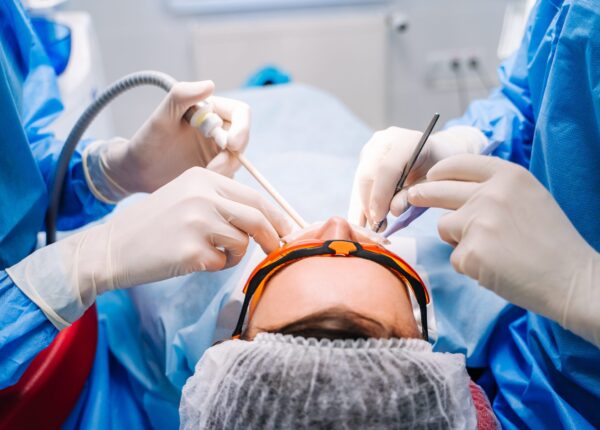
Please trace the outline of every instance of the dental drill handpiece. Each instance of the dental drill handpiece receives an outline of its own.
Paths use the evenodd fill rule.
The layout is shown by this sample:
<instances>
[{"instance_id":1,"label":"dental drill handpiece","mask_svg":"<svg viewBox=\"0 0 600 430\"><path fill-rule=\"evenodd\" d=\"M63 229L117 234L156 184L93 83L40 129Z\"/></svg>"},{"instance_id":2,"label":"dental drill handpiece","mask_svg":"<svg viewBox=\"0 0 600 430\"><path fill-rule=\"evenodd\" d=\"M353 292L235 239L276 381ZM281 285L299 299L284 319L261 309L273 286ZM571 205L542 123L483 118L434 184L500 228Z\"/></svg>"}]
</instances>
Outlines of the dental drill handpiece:
<instances>
[{"instance_id":1,"label":"dental drill handpiece","mask_svg":"<svg viewBox=\"0 0 600 430\"><path fill-rule=\"evenodd\" d=\"M206 138L212 138L221 149L227 150L227 133L223 128L223 119L215 113L212 104L207 101L202 101L193 106L185 113L184 118ZM230 151L240 162L244 167L288 215L302 228L308 227L307 223L275 189L269 182L251 163L242 153L238 152Z\"/></svg>"}]
</instances>

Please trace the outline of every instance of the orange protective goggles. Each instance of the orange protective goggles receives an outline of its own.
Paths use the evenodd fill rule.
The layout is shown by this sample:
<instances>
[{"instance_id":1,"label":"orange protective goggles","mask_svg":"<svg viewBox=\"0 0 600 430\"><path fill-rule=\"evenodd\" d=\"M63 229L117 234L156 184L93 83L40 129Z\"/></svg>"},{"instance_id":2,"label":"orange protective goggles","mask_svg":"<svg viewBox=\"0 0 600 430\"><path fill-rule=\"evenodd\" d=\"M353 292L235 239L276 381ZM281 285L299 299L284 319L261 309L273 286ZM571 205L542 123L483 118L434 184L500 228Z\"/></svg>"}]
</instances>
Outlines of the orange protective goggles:
<instances>
[{"instance_id":1,"label":"orange protective goggles","mask_svg":"<svg viewBox=\"0 0 600 430\"><path fill-rule=\"evenodd\" d=\"M410 288L417 301L420 311L423 338L428 341L427 316L426 307L430 300L428 291L424 283L415 270L402 259L393 253L376 244L369 244L343 240L307 240L283 246L270 254L258 265L250 276L244 288L245 297L237 324L233 334L234 339L241 335L247 314L251 317L262 295L269 280L280 270L286 266L302 259L317 256L328 257L354 257L373 261L387 268L406 285Z\"/></svg>"}]
</instances>

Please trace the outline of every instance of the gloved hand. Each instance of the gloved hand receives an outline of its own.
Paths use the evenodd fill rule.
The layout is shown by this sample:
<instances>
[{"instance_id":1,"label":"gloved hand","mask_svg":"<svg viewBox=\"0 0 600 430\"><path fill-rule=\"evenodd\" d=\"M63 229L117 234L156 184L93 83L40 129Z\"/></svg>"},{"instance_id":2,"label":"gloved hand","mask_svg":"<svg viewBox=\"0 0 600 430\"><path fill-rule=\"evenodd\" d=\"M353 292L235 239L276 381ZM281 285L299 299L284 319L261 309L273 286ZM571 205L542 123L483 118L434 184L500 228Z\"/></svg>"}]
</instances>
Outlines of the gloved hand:
<instances>
[{"instance_id":1,"label":"gloved hand","mask_svg":"<svg viewBox=\"0 0 600 430\"><path fill-rule=\"evenodd\" d=\"M161 280L199 271L216 271L237 264L245 253L250 235L268 253L279 247L279 237L291 232L291 224L281 212L257 192L222 175L200 168L192 168L142 201L117 212L107 223L90 228L40 249L6 271L22 291L39 306L59 329L74 321L94 302L97 295L108 291Z\"/></svg>"},{"instance_id":2,"label":"gloved hand","mask_svg":"<svg viewBox=\"0 0 600 430\"><path fill-rule=\"evenodd\" d=\"M239 161L228 151L221 151L214 141L205 137L184 120L183 116L189 107L205 99L212 103L216 114L224 120L224 128L228 131L227 146L231 151L242 152L247 145L249 137L250 115L249 107L245 103L229 99L211 96L215 86L210 80L200 82L180 82L175 85L155 111L130 140L118 138L107 141L98 141L89 146L84 153L84 165L88 183L97 198L108 203L115 203L130 194L137 192L153 192L191 167L200 166L231 177L239 167Z\"/></svg>"},{"instance_id":3,"label":"gloved hand","mask_svg":"<svg viewBox=\"0 0 600 430\"><path fill-rule=\"evenodd\" d=\"M469 276L508 301L557 321L561 325L600 347L600 255L582 238L550 194L528 171L517 165L497 158L474 155L460 155L441 161L428 171L426 182L411 187L408 191L408 199L411 204L423 207L436 207L455 210L441 217L438 227L441 238L456 248L451 255L451 263L458 272Z\"/></svg>"},{"instance_id":4,"label":"gloved hand","mask_svg":"<svg viewBox=\"0 0 600 430\"><path fill-rule=\"evenodd\" d=\"M362 149L358 168L355 175L348 218L351 223L363 226L367 223L372 226L384 219L390 210L396 217L404 212L408 207L405 189L394 196L395 189L404 169L421 137L422 132L402 128L392 127L375 133ZM430 136L405 183L405 188L422 180L433 165L444 158L463 153L479 153L488 140L477 128L465 126L455 126Z\"/></svg>"}]
</instances>

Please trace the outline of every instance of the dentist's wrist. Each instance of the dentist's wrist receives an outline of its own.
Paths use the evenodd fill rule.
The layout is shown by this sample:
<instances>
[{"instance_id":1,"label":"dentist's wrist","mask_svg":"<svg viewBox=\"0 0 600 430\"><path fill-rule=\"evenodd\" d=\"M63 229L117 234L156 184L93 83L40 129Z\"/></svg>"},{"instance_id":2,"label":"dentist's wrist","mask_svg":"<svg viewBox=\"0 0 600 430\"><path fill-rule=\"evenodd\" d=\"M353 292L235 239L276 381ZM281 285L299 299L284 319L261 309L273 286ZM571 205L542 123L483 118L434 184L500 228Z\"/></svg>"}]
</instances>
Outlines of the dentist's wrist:
<instances>
[{"instance_id":1,"label":"dentist's wrist","mask_svg":"<svg viewBox=\"0 0 600 430\"><path fill-rule=\"evenodd\" d=\"M81 317L86 310L95 302L98 292L96 287L108 285L108 271L105 267L105 261L102 257L106 252L89 253L89 246L99 249L104 244L98 239L103 236L96 233L104 226L96 226L39 249L13 266L5 270L17 287L33 302L39 307L53 325L60 330L64 329Z\"/></svg>"},{"instance_id":2,"label":"dentist's wrist","mask_svg":"<svg viewBox=\"0 0 600 430\"><path fill-rule=\"evenodd\" d=\"M600 254L589 246L589 252L579 258L570 265L573 269L567 293L562 297L557 297L557 301L563 304L558 322L565 328L571 331L600 348L600 315L597 310L600 303L600 290L599 286L600 272Z\"/></svg>"},{"instance_id":3,"label":"dentist's wrist","mask_svg":"<svg viewBox=\"0 0 600 430\"><path fill-rule=\"evenodd\" d=\"M135 192L143 191L134 180L135 176L128 173L138 171L130 160L128 140L121 138L115 138L107 141L96 141L86 147L82 156L85 176L88 186L95 197L104 203L115 204Z\"/></svg>"}]
</instances>

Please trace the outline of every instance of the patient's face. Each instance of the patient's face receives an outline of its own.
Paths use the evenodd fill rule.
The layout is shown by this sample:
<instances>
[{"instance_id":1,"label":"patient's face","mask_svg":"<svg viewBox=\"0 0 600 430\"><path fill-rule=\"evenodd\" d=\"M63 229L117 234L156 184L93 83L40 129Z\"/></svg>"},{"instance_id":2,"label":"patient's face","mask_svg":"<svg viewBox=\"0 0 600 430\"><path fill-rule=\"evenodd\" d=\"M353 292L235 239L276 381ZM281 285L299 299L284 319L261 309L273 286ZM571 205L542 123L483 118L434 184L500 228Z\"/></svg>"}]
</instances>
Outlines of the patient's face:
<instances>
[{"instance_id":1,"label":"patient's face","mask_svg":"<svg viewBox=\"0 0 600 430\"><path fill-rule=\"evenodd\" d=\"M311 315L329 311L334 309L359 316L380 326L381 337L421 337L416 324L407 290L404 284L386 268L374 262L358 258L311 257L296 262L278 272L268 283L264 293L256 308L246 333L246 337L251 339L260 331L273 331ZM341 218L331 218L321 226L310 228L295 236L291 242L312 239L328 240L333 239L375 243L359 230L354 228Z\"/></svg>"}]
</instances>

